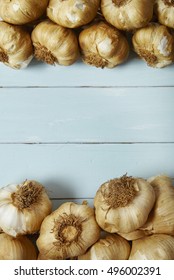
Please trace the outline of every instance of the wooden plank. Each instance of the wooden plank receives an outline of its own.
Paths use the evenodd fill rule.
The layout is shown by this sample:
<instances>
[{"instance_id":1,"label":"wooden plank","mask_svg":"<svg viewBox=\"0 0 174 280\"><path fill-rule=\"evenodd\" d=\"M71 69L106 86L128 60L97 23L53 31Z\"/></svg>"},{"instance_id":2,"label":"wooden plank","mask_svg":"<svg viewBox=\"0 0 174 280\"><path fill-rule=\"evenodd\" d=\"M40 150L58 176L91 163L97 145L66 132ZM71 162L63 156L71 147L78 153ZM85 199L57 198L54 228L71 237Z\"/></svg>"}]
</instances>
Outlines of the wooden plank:
<instances>
[{"instance_id":1,"label":"wooden plank","mask_svg":"<svg viewBox=\"0 0 174 280\"><path fill-rule=\"evenodd\" d=\"M167 174L174 178L174 144L104 144L98 145L92 144L70 145L64 144L60 145L56 144L49 145L43 144L37 144L33 145L21 144L12 145L6 144L0 144L0 168L1 172L0 183L1 187L11 183L19 183L26 179L32 179L37 180L47 187L49 196L52 198L64 199L71 198L93 198L99 186L106 181L113 178L122 176L127 173L130 176L137 176L145 178L163 173Z\"/></svg>"},{"instance_id":2,"label":"wooden plank","mask_svg":"<svg viewBox=\"0 0 174 280\"><path fill-rule=\"evenodd\" d=\"M171 65L162 69L157 69L149 67L142 60L138 59L136 55L132 54L127 62L112 69L100 69L86 65L80 61L70 66L50 66L34 60L31 63L26 69L20 70L14 70L0 63L0 87L65 87L90 87L88 86L97 87L101 87L136 86L140 87L145 86L145 87L152 86L174 86L173 71L174 73L174 65Z\"/></svg>"},{"instance_id":3,"label":"wooden plank","mask_svg":"<svg viewBox=\"0 0 174 280\"><path fill-rule=\"evenodd\" d=\"M165 88L112 88L108 89L90 88L82 88L42 89L38 88L32 89L27 88L20 89L16 88L0 89L0 143L17 143L21 142L28 143L34 143L91 142L164 142L174 142L174 132L173 128L174 118L174 112L173 108L174 100L174 88L170 87Z\"/></svg>"}]
</instances>

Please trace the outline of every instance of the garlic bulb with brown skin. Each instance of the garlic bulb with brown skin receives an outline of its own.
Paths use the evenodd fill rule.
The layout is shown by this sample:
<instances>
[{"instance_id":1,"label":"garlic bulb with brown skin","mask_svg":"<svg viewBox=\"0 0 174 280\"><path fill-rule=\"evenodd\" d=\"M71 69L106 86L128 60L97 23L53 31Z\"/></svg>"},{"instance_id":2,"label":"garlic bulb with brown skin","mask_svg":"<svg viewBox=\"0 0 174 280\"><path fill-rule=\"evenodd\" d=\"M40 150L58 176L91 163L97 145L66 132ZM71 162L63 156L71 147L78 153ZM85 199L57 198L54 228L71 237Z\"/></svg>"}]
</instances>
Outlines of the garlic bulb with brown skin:
<instances>
[{"instance_id":1,"label":"garlic bulb with brown skin","mask_svg":"<svg viewBox=\"0 0 174 280\"><path fill-rule=\"evenodd\" d=\"M153 235L138 239L139 240L132 241L132 247L130 255L129 260L174 260L174 237L169 235L161 234L155 234Z\"/></svg>"},{"instance_id":2,"label":"garlic bulb with brown skin","mask_svg":"<svg viewBox=\"0 0 174 280\"><path fill-rule=\"evenodd\" d=\"M146 180L139 178L129 177L125 175L120 178L117 178L104 183L98 190L94 198L94 203L95 209L96 219L98 223L102 229L108 232L115 233L120 232L124 233L128 233L135 230L144 225L153 206L155 201L155 193L152 187Z\"/></svg>"},{"instance_id":3,"label":"garlic bulb with brown skin","mask_svg":"<svg viewBox=\"0 0 174 280\"><path fill-rule=\"evenodd\" d=\"M94 19L97 13L99 7L100 1L101 0L69 0L65 1L59 0L50 0L49 3L47 10L47 16L53 21L62 26L70 28L76 28L80 26L84 25L88 23Z\"/></svg>"},{"instance_id":4,"label":"garlic bulb with brown skin","mask_svg":"<svg viewBox=\"0 0 174 280\"><path fill-rule=\"evenodd\" d=\"M19 25L23 25L30 22L35 20L42 16L46 10L49 0L40 0L42 1L34 0L10 0L12 1L6 0L0 0L0 17L5 21L12 24Z\"/></svg>"},{"instance_id":5,"label":"garlic bulb with brown skin","mask_svg":"<svg viewBox=\"0 0 174 280\"><path fill-rule=\"evenodd\" d=\"M57 64L67 66L72 64L78 59L79 55L79 50L77 38L73 30L68 29L50 21L46 20L38 24L33 30L31 35L34 47L34 52L36 59L44 62L51 65Z\"/></svg>"},{"instance_id":6,"label":"garlic bulb with brown skin","mask_svg":"<svg viewBox=\"0 0 174 280\"><path fill-rule=\"evenodd\" d=\"M0 62L1 62L10 67L16 69L21 69L27 67L33 57L33 48L31 40L31 38L28 32L26 31L21 27L12 25L2 21L0 21Z\"/></svg>"},{"instance_id":7,"label":"garlic bulb with brown skin","mask_svg":"<svg viewBox=\"0 0 174 280\"><path fill-rule=\"evenodd\" d=\"M152 18L153 14L153 10L154 0L105 0L101 0L101 10L106 20L111 24L117 28L121 30L132 30L146 26L150 21Z\"/></svg>"},{"instance_id":8,"label":"garlic bulb with brown skin","mask_svg":"<svg viewBox=\"0 0 174 280\"><path fill-rule=\"evenodd\" d=\"M116 234L107 234L104 238L100 238L96 243L89 248L85 254L79 256L77 260L126 260L129 258L130 250L130 246L129 242L120 236Z\"/></svg>"},{"instance_id":9,"label":"garlic bulb with brown skin","mask_svg":"<svg viewBox=\"0 0 174 280\"><path fill-rule=\"evenodd\" d=\"M27 180L20 185L12 184L8 185L0 189L0 226L4 232L10 235L15 237L19 235L32 234L39 231L42 222L45 217L50 213L52 208L52 204L48 196L44 187L39 183L35 181L31 180Z\"/></svg>"},{"instance_id":10,"label":"garlic bulb with brown skin","mask_svg":"<svg viewBox=\"0 0 174 280\"><path fill-rule=\"evenodd\" d=\"M117 30L117 29L102 21L93 24L82 31L79 36L79 42L81 50L82 55L82 59L84 63L97 67L103 68L105 67L112 68L126 61L128 57L129 53L129 46L127 40L121 32Z\"/></svg>"},{"instance_id":11,"label":"garlic bulb with brown skin","mask_svg":"<svg viewBox=\"0 0 174 280\"><path fill-rule=\"evenodd\" d=\"M150 23L149 25L136 31L133 36L132 39L134 50L147 64L149 66L153 67L160 68L164 67L173 63L174 59L174 36L170 33L168 28L165 26L155 23Z\"/></svg>"},{"instance_id":12,"label":"garlic bulb with brown skin","mask_svg":"<svg viewBox=\"0 0 174 280\"><path fill-rule=\"evenodd\" d=\"M36 260L37 258L37 252L35 247L31 241L25 236L20 236L17 238L15 238L4 233L1 233L0 236L0 260Z\"/></svg>"},{"instance_id":13,"label":"garlic bulb with brown skin","mask_svg":"<svg viewBox=\"0 0 174 280\"><path fill-rule=\"evenodd\" d=\"M140 229L146 232L146 234L163 233L167 234L174 235L174 187L172 183L172 179L170 177L163 175L159 175L152 178L149 178L149 181L153 188L155 192L156 196L156 201L152 210L146 222Z\"/></svg>"},{"instance_id":14,"label":"garlic bulb with brown skin","mask_svg":"<svg viewBox=\"0 0 174 280\"><path fill-rule=\"evenodd\" d=\"M174 28L174 1L172 0L156 0L155 3L155 11L159 22L162 24L171 28Z\"/></svg>"},{"instance_id":15,"label":"garlic bulb with brown skin","mask_svg":"<svg viewBox=\"0 0 174 280\"><path fill-rule=\"evenodd\" d=\"M100 235L100 229L95 219L94 213L94 209L85 204L80 205L72 202L67 202L62 204L59 208L46 217L42 223L40 231L40 235L37 241L37 246L41 255L46 259L65 259L75 257L79 255L84 254L88 248L92 245L99 239Z\"/></svg>"}]
</instances>

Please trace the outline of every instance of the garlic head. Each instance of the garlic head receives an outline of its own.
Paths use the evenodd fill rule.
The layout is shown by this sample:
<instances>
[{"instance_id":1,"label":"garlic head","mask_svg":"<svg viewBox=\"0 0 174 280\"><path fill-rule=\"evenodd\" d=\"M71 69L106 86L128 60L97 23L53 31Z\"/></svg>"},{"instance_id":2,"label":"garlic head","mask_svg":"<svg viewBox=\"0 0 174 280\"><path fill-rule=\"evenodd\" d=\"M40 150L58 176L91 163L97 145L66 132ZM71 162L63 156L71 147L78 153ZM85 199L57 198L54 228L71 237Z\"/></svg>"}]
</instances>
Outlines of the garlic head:
<instances>
[{"instance_id":1,"label":"garlic head","mask_svg":"<svg viewBox=\"0 0 174 280\"><path fill-rule=\"evenodd\" d=\"M129 260L174 260L174 237L169 235L163 234L156 234L149 236L132 241L132 247L130 255Z\"/></svg>"},{"instance_id":2,"label":"garlic head","mask_svg":"<svg viewBox=\"0 0 174 280\"><path fill-rule=\"evenodd\" d=\"M37 232L40 228L43 219L50 213L52 208L52 204L48 196L44 187L39 183L35 181L27 180L19 185L15 184L11 184L4 187L0 189L0 226L4 232L10 235L15 237L19 235L30 234Z\"/></svg>"},{"instance_id":3,"label":"garlic head","mask_svg":"<svg viewBox=\"0 0 174 280\"><path fill-rule=\"evenodd\" d=\"M159 68L160 68L164 67L173 63L174 59L174 37L169 31L167 27L159 24L154 23L150 23L149 25L136 31L133 36L132 39L134 49L137 54L146 62L148 66Z\"/></svg>"},{"instance_id":4,"label":"garlic head","mask_svg":"<svg viewBox=\"0 0 174 280\"><path fill-rule=\"evenodd\" d=\"M152 186L155 192L156 198L156 200L153 208L146 222L141 228L141 230L142 230L149 234L160 233L172 235L174 235L174 187L172 183L172 179L169 177L165 175L158 175L148 180Z\"/></svg>"},{"instance_id":5,"label":"garlic head","mask_svg":"<svg viewBox=\"0 0 174 280\"><path fill-rule=\"evenodd\" d=\"M152 187L146 180L139 178L129 177L125 175L120 178L113 179L101 185L96 194L94 198L94 203L95 209L96 219L98 223L102 229L108 232L115 233L119 232L124 233L128 233L133 231L137 229L145 223L152 208L154 204L155 200L155 193Z\"/></svg>"},{"instance_id":6,"label":"garlic head","mask_svg":"<svg viewBox=\"0 0 174 280\"><path fill-rule=\"evenodd\" d=\"M94 19L97 13L99 7L100 1L101 0L69 0L65 1L59 0L50 0L49 3L47 10L47 15L51 20L60 25L65 27L72 28L76 28L80 26L84 25L88 23Z\"/></svg>"},{"instance_id":7,"label":"garlic head","mask_svg":"<svg viewBox=\"0 0 174 280\"><path fill-rule=\"evenodd\" d=\"M46 217L42 223L39 237L36 242L41 256L44 256L45 259L65 259L78 256L79 255L84 254L86 250L98 240L100 236L100 229L95 219L94 213L94 209L90 208L89 206L84 204L80 205L72 202L67 202L62 204L59 208Z\"/></svg>"},{"instance_id":8,"label":"garlic head","mask_svg":"<svg viewBox=\"0 0 174 280\"><path fill-rule=\"evenodd\" d=\"M102 21L93 24L82 31L79 36L79 42L81 50L83 62L90 65L102 68L106 67L108 68L112 68L126 61L128 57L129 53L129 46L126 38L117 29Z\"/></svg>"},{"instance_id":9,"label":"garlic head","mask_svg":"<svg viewBox=\"0 0 174 280\"><path fill-rule=\"evenodd\" d=\"M0 21L0 62L1 62L10 67L16 69L21 69L27 67L33 57L33 48L30 35L23 28L19 26L15 26L2 21L1 23Z\"/></svg>"},{"instance_id":10,"label":"garlic head","mask_svg":"<svg viewBox=\"0 0 174 280\"><path fill-rule=\"evenodd\" d=\"M59 25L48 20L45 20L37 25L32 32L32 40L34 47L34 52L36 59L44 62L51 65L57 64L66 66L74 63L78 59L79 55L79 51L77 38L73 30L63 27Z\"/></svg>"},{"instance_id":11,"label":"garlic head","mask_svg":"<svg viewBox=\"0 0 174 280\"><path fill-rule=\"evenodd\" d=\"M37 252L35 247L31 241L25 236L20 236L16 238L15 238L4 233L1 233L0 236L0 260L36 260L37 258Z\"/></svg>"},{"instance_id":12,"label":"garlic head","mask_svg":"<svg viewBox=\"0 0 174 280\"><path fill-rule=\"evenodd\" d=\"M171 28L174 28L174 1L172 0L156 0L155 3L155 11L157 15L158 21L162 24Z\"/></svg>"},{"instance_id":13,"label":"garlic head","mask_svg":"<svg viewBox=\"0 0 174 280\"><path fill-rule=\"evenodd\" d=\"M111 24L117 28L121 30L131 30L143 27L147 25L150 21L152 18L153 14L153 10L154 0L105 0L101 0L101 10L106 20Z\"/></svg>"},{"instance_id":14,"label":"garlic head","mask_svg":"<svg viewBox=\"0 0 174 280\"><path fill-rule=\"evenodd\" d=\"M48 4L49 0L40 0L42 1L34 0L17 0L19 1L14 0L8 1L10 0L0 0L0 17L5 21L12 24L21 25L28 23L37 19L41 16L46 12L46 8Z\"/></svg>"},{"instance_id":15,"label":"garlic head","mask_svg":"<svg viewBox=\"0 0 174 280\"><path fill-rule=\"evenodd\" d=\"M126 260L129 258L130 250L130 243L120 236L116 234L107 234L104 238L100 238L97 242L90 247L85 254L79 256L77 260Z\"/></svg>"}]
</instances>

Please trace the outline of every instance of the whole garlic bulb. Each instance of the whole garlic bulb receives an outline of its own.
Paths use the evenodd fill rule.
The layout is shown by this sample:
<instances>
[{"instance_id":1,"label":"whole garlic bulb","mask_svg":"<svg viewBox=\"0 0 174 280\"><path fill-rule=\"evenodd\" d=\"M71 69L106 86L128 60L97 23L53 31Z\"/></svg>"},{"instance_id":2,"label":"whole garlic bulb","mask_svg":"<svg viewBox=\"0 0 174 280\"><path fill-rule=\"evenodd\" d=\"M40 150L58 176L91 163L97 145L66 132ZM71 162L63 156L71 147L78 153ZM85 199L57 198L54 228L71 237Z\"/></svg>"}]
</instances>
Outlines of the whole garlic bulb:
<instances>
[{"instance_id":1,"label":"whole garlic bulb","mask_svg":"<svg viewBox=\"0 0 174 280\"><path fill-rule=\"evenodd\" d=\"M169 235L161 234L156 234L149 236L132 241L132 247L130 255L129 260L174 260L174 237Z\"/></svg>"},{"instance_id":2,"label":"whole garlic bulb","mask_svg":"<svg viewBox=\"0 0 174 280\"><path fill-rule=\"evenodd\" d=\"M129 52L129 46L126 38L117 29L102 21L93 24L82 31L79 36L79 42L81 50L82 56L82 60L87 64L94 66L103 68L105 67L112 68L124 62L128 58Z\"/></svg>"},{"instance_id":3,"label":"whole garlic bulb","mask_svg":"<svg viewBox=\"0 0 174 280\"><path fill-rule=\"evenodd\" d=\"M104 16L107 21L111 24L117 28L121 30L131 30L143 27L149 23L152 18L153 14L153 10L154 0L105 0L101 0L101 9Z\"/></svg>"},{"instance_id":4,"label":"whole garlic bulb","mask_svg":"<svg viewBox=\"0 0 174 280\"><path fill-rule=\"evenodd\" d=\"M146 222L141 228L144 231L149 234L158 233L162 233L167 234L174 235L174 187L172 183L172 179L170 177L163 175L159 175L154 177L153 177L148 180L152 186L155 192L156 196L156 200L153 208Z\"/></svg>"},{"instance_id":5,"label":"whole garlic bulb","mask_svg":"<svg viewBox=\"0 0 174 280\"><path fill-rule=\"evenodd\" d=\"M127 233L131 232L137 229L145 223L152 208L154 204L155 200L155 193L152 187L146 180L139 178L135 178L124 175L120 178L113 179L101 185L96 194L94 198L94 203L95 209L96 219L98 223L102 229L108 232L114 233L118 232Z\"/></svg>"},{"instance_id":6,"label":"whole garlic bulb","mask_svg":"<svg viewBox=\"0 0 174 280\"><path fill-rule=\"evenodd\" d=\"M80 205L72 202L67 202L62 204L59 208L46 217L42 223L39 237L36 242L39 250L40 255L46 259L65 259L78 256L79 255L84 254L86 250L98 240L100 236L100 229L95 219L94 213L94 209L85 204Z\"/></svg>"},{"instance_id":7,"label":"whole garlic bulb","mask_svg":"<svg viewBox=\"0 0 174 280\"><path fill-rule=\"evenodd\" d=\"M21 27L12 25L2 21L0 21L0 62L2 62L8 66L15 69L21 69L27 67L33 57L33 48L30 35Z\"/></svg>"},{"instance_id":8,"label":"whole garlic bulb","mask_svg":"<svg viewBox=\"0 0 174 280\"><path fill-rule=\"evenodd\" d=\"M15 238L4 233L1 233L0 236L0 260L36 260L37 258L37 252L35 247L31 241L25 236L20 236L17 238Z\"/></svg>"},{"instance_id":9,"label":"whole garlic bulb","mask_svg":"<svg viewBox=\"0 0 174 280\"><path fill-rule=\"evenodd\" d=\"M58 64L66 66L72 64L78 59L79 55L79 51L77 38L73 30L68 29L50 21L46 20L38 24L33 30L31 35L34 47L34 52L36 59L40 60L48 64Z\"/></svg>"},{"instance_id":10,"label":"whole garlic bulb","mask_svg":"<svg viewBox=\"0 0 174 280\"><path fill-rule=\"evenodd\" d=\"M0 0L0 17L5 21L12 24L21 25L28 23L37 19L45 13L49 0L40 0L42 1L34 0L14 0L8 1L10 0Z\"/></svg>"},{"instance_id":11,"label":"whole garlic bulb","mask_svg":"<svg viewBox=\"0 0 174 280\"><path fill-rule=\"evenodd\" d=\"M12 184L8 185L0 189L0 226L4 232L10 235L15 237L19 235L30 234L37 232L40 228L42 222L45 217L50 213L52 208L52 204L48 196L44 187L39 183L35 181L27 180L20 185Z\"/></svg>"},{"instance_id":12,"label":"whole garlic bulb","mask_svg":"<svg viewBox=\"0 0 174 280\"><path fill-rule=\"evenodd\" d=\"M103 238L99 239L96 243L89 248L85 254L79 256L77 260L126 260L129 258L130 250L130 245L127 240L126 240L120 236L115 234L108 234Z\"/></svg>"},{"instance_id":13,"label":"whole garlic bulb","mask_svg":"<svg viewBox=\"0 0 174 280\"><path fill-rule=\"evenodd\" d=\"M149 25L136 31L133 36L132 39L134 49L137 54L146 62L148 66L159 68L165 67L166 66L172 64L174 60L174 37L169 31L167 27L159 24L154 23L150 23Z\"/></svg>"},{"instance_id":14,"label":"whole garlic bulb","mask_svg":"<svg viewBox=\"0 0 174 280\"><path fill-rule=\"evenodd\" d=\"M86 24L93 20L95 17L99 8L100 0L69 0L65 1L59 0L50 0L47 10L47 16L53 21L62 26L70 28L75 28Z\"/></svg>"},{"instance_id":15,"label":"whole garlic bulb","mask_svg":"<svg viewBox=\"0 0 174 280\"><path fill-rule=\"evenodd\" d=\"M169 27L174 28L174 1L170 0L156 0L155 3L155 11L157 15L158 21L162 24Z\"/></svg>"}]
</instances>

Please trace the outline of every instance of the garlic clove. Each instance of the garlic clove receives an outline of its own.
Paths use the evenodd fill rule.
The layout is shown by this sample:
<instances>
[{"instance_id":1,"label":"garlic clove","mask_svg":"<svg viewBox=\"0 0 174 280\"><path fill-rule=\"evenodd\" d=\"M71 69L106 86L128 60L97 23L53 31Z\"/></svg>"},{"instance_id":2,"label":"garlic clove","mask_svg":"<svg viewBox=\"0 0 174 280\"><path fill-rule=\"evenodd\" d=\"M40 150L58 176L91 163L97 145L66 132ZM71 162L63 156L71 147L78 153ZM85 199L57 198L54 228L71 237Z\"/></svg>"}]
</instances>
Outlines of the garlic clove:
<instances>
[{"instance_id":1,"label":"garlic clove","mask_svg":"<svg viewBox=\"0 0 174 280\"><path fill-rule=\"evenodd\" d=\"M39 252L47 259L63 259L72 258L84 253L87 249L99 239L100 233L100 229L96 222L94 214L94 210L85 204L79 205L75 203L71 202L66 202L44 219L41 226L39 238L37 240L37 244Z\"/></svg>"},{"instance_id":2,"label":"garlic clove","mask_svg":"<svg viewBox=\"0 0 174 280\"><path fill-rule=\"evenodd\" d=\"M136 0L101 0L101 10L107 22L108 22L117 28L121 30L128 30L126 31L132 30L146 26L150 21L152 18L153 14L153 10L154 0L140 0L142 1Z\"/></svg>"},{"instance_id":3,"label":"garlic clove","mask_svg":"<svg viewBox=\"0 0 174 280\"><path fill-rule=\"evenodd\" d=\"M37 25L32 32L32 35L31 35L34 47L34 53L37 60L40 60L48 64L53 65L57 64L67 66L72 64L78 59L79 55L79 50L77 38L73 30L63 27L48 20L45 20Z\"/></svg>"},{"instance_id":4,"label":"garlic clove","mask_svg":"<svg viewBox=\"0 0 174 280\"><path fill-rule=\"evenodd\" d=\"M129 260L174 260L174 237L169 235L161 234L156 234L149 236L132 241L132 247L130 255Z\"/></svg>"},{"instance_id":5,"label":"garlic clove","mask_svg":"<svg viewBox=\"0 0 174 280\"><path fill-rule=\"evenodd\" d=\"M162 68L171 64L174 62L174 37L169 31L167 27L156 23L150 23L149 25L136 31L133 36L132 39L134 49L137 54L146 62L148 66L159 68Z\"/></svg>"},{"instance_id":6,"label":"garlic clove","mask_svg":"<svg viewBox=\"0 0 174 280\"><path fill-rule=\"evenodd\" d=\"M36 260L37 258L37 252L36 248L30 240L25 236L21 236L17 238L15 238L4 233L1 233L0 236L0 260Z\"/></svg>"},{"instance_id":7,"label":"garlic clove","mask_svg":"<svg viewBox=\"0 0 174 280\"><path fill-rule=\"evenodd\" d=\"M44 0L40 1L36 0L17 0L19 1L14 0L8 1L10 0L0 0L0 17L5 21L12 24L19 25L23 25L27 23L31 22L37 19L45 13L49 0Z\"/></svg>"},{"instance_id":8,"label":"garlic clove","mask_svg":"<svg viewBox=\"0 0 174 280\"><path fill-rule=\"evenodd\" d=\"M43 186L37 182L32 180L27 180L19 185L12 184L7 186L0 189L0 226L4 232L10 235L15 237L22 234L31 234L37 232L40 228L43 219L50 213L52 208L52 204Z\"/></svg>"},{"instance_id":9,"label":"garlic clove","mask_svg":"<svg viewBox=\"0 0 174 280\"><path fill-rule=\"evenodd\" d=\"M59 0L50 0L49 3L47 10L47 16L54 22L62 26L69 28L76 28L80 26L82 26L92 21L95 17L99 8L100 0L95 0L91 1L87 0L69 0L65 1Z\"/></svg>"},{"instance_id":10,"label":"garlic clove","mask_svg":"<svg viewBox=\"0 0 174 280\"><path fill-rule=\"evenodd\" d=\"M77 260L124 260L128 259L130 252L130 243L120 236L115 234L107 234L104 238L100 238L97 242L90 247L85 254L79 256Z\"/></svg>"},{"instance_id":11,"label":"garlic clove","mask_svg":"<svg viewBox=\"0 0 174 280\"><path fill-rule=\"evenodd\" d=\"M124 175L120 178L113 179L101 185L96 194L94 198L94 203L95 209L96 219L101 228L106 231L113 233L121 232L122 233L128 233L133 231L139 228L144 225L153 206L155 201L155 193L152 187L146 180L139 178L135 178Z\"/></svg>"},{"instance_id":12,"label":"garlic clove","mask_svg":"<svg viewBox=\"0 0 174 280\"><path fill-rule=\"evenodd\" d=\"M81 50L82 55L82 59L86 64L102 68L107 67L112 68L126 61L128 57L129 53L129 46L127 40L117 29L102 21L91 25L80 32L79 38L79 42Z\"/></svg>"},{"instance_id":13,"label":"garlic clove","mask_svg":"<svg viewBox=\"0 0 174 280\"><path fill-rule=\"evenodd\" d=\"M10 67L15 69L19 69L27 67L33 57L33 48L31 40L31 38L28 32L24 30L24 28L19 26L15 26L2 21L1 23L0 21L0 62L2 62L6 65Z\"/></svg>"}]
</instances>

